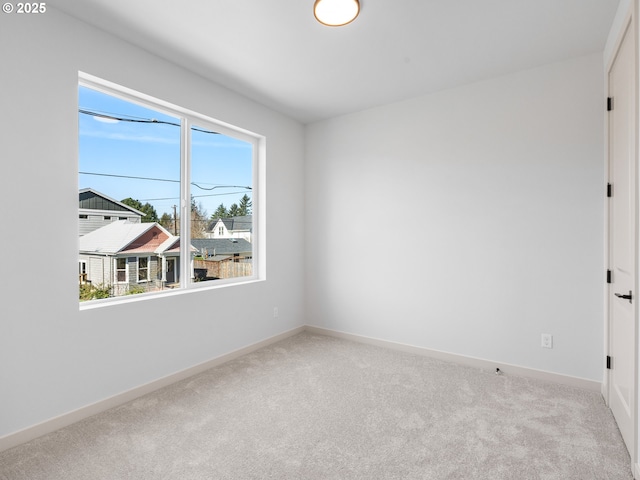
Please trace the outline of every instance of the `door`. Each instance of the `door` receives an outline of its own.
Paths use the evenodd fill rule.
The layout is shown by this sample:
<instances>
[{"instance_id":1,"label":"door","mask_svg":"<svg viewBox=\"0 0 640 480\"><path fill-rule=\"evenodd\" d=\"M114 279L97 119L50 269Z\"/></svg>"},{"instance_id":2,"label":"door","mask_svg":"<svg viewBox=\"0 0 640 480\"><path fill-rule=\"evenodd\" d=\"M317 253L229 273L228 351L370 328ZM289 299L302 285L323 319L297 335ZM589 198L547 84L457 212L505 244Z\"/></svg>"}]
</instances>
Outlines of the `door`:
<instances>
[{"instance_id":1,"label":"door","mask_svg":"<svg viewBox=\"0 0 640 480\"><path fill-rule=\"evenodd\" d=\"M166 282L170 284L175 283L176 283L177 279L176 278L176 259L174 258L167 258L166 264L167 266L166 278Z\"/></svg>"},{"instance_id":2,"label":"door","mask_svg":"<svg viewBox=\"0 0 640 480\"><path fill-rule=\"evenodd\" d=\"M630 22L625 30L608 73L610 105L608 114L609 136L608 175L611 186L611 197L609 201L609 267L611 271L611 281L608 294L609 312L609 355L611 360L608 383L609 404L630 454L634 458L635 443L636 333L635 306L637 302L636 293L636 180L636 160L635 53L633 29Z\"/></svg>"}]
</instances>

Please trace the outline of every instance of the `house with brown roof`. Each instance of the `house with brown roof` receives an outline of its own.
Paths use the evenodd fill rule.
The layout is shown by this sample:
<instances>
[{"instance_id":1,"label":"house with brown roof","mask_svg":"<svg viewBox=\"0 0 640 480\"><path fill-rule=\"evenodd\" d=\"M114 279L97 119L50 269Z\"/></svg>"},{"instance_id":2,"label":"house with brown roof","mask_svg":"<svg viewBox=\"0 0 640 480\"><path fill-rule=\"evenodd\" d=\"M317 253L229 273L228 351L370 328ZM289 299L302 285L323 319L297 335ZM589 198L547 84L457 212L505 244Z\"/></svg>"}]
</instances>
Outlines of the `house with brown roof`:
<instances>
[{"instance_id":1,"label":"house with brown roof","mask_svg":"<svg viewBox=\"0 0 640 480\"><path fill-rule=\"evenodd\" d=\"M118 220L91 232L79 238L79 263L80 283L86 283L96 286L109 287L113 296L159 290L178 284L180 280L180 238L173 235L157 223L136 223L126 220ZM193 278L193 259L191 259L190 271Z\"/></svg>"}]
</instances>

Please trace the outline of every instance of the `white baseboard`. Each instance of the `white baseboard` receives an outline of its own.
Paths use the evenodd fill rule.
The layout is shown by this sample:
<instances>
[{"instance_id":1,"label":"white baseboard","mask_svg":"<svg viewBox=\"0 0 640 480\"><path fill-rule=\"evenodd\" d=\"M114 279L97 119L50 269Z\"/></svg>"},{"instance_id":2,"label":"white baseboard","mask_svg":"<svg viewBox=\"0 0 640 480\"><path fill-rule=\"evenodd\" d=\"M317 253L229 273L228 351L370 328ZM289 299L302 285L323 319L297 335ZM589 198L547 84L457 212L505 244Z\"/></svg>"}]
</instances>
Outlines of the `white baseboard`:
<instances>
[{"instance_id":1,"label":"white baseboard","mask_svg":"<svg viewBox=\"0 0 640 480\"><path fill-rule=\"evenodd\" d=\"M159 389L232 360L241 356L252 352L304 331L306 327L302 326L239 349L186 369L105 399L70 412L63 414L22 430L0 437L0 452L4 451L92 416L123 404Z\"/></svg>"},{"instance_id":2,"label":"white baseboard","mask_svg":"<svg viewBox=\"0 0 640 480\"><path fill-rule=\"evenodd\" d=\"M405 344L369 337L313 326L306 326L306 331L313 333L351 340L362 343L384 347L437 359L494 371L497 367L505 374L509 374L551 382L598 392L601 392L601 383L596 381L519 366L446 352Z\"/></svg>"},{"instance_id":3,"label":"white baseboard","mask_svg":"<svg viewBox=\"0 0 640 480\"><path fill-rule=\"evenodd\" d=\"M601 393L607 406L609 405L609 389L607 376L606 373L601 384Z\"/></svg>"}]
</instances>

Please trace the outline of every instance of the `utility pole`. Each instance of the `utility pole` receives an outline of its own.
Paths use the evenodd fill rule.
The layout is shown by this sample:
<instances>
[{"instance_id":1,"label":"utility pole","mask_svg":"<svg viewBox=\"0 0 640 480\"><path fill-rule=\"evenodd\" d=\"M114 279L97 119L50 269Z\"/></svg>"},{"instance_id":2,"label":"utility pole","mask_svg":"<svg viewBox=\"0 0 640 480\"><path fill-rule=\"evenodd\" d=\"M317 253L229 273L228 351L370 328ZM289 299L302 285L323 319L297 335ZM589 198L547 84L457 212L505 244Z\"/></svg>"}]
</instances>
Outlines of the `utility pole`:
<instances>
[{"instance_id":1,"label":"utility pole","mask_svg":"<svg viewBox=\"0 0 640 480\"><path fill-rule=\"evenodd\" d=\"M174 236L177 236L177 206L175 205L173 206L174 214Z\"/></svg>"}]
</instances>

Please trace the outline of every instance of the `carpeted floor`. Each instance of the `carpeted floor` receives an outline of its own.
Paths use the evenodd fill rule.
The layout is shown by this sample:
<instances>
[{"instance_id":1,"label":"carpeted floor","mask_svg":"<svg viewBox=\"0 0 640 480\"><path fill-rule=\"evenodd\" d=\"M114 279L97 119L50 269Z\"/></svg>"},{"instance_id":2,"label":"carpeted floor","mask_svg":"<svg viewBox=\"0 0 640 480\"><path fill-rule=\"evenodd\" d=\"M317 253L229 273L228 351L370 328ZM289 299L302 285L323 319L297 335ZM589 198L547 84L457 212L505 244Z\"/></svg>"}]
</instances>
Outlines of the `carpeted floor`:
<instances>
[{"instance_id":1,"label":"carpeted floor","mask_svg":"<svg viewBox=\"0 0 640 480\"><path fill-rule=\"evenodd\" d=\"M237 479L461 479L632 480L629 457L612 416L599 394L554 384L493 373L400 352L324 336L302 333L146 396L0 454L0 480Z\"/></svg>"}]
</instances>

